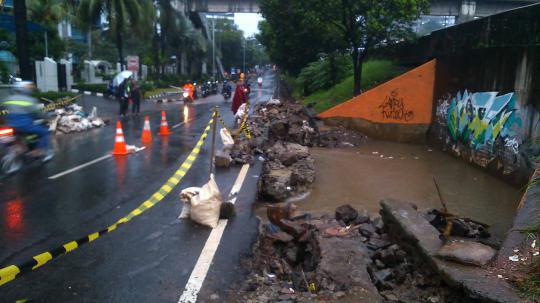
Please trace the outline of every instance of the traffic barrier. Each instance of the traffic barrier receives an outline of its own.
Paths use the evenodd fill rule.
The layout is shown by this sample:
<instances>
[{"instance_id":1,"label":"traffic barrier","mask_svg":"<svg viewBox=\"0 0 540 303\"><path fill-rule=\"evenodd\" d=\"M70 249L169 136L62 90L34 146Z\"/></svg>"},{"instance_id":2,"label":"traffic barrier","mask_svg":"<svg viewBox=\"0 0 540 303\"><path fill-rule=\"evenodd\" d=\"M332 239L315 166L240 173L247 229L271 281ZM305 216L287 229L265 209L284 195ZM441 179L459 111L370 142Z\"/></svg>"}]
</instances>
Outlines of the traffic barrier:
<instances>
[{"instance_id":1,"label":"traffic barrier","mask_svg":"<svg viewBox=\"0 0 540 303\"><path fill-rule=\"evenodd\" d=\"M160 128L158 135L164 136L167 135L171 134L171 133L168 127L168 123L167 123L165 111L162 111L161 116L162 116Z\"/></svg>"},{"instance_id":2,"label":"traffic barrier","mask_svg":"<svg viewBox=\"0 0 540 303\"><path fill-rule=\"evenodd\" d=\"M141 142L144 143L151 143L152 141L152 135L150 126L149 117L147 116L145 116L145 120L143 129L141 137Z\"/></svg>"},{"instance_id":3,"label":"traffic barrier","mask_svg":"<svg viewBox=\"0 0 540 303\"><path fill-rule=\"evenodd\" d=\"M10 265L0 269L0 286L5 284L13 280L20 275L35 270L40 267L58 257L68 253L87 243L94 241L98 238L117 229L120 226L129 222L135 217L140 215L160 202L177 186L189 170L199 154L202 146L209 133L213 119L217 112L213 112L212 116L197 143L186 159L169 179L148 199L142 203L128 214L120 219L110 226L97 232L93 233L74 241L69 242L54 249L34 256L32 259L22 263Z\"/></svg>"},{"instance_id":4,"label":"traffic barrier","mask_svg":"<svg viewBox=\"0 0 540 303\"><path fill-rule=\"evenodd\" d=\"M128 153L122 129L121 122L117 121L116 131L114 148L112 152L113 155L127 155Z\"/></svg>"}]
</instances>

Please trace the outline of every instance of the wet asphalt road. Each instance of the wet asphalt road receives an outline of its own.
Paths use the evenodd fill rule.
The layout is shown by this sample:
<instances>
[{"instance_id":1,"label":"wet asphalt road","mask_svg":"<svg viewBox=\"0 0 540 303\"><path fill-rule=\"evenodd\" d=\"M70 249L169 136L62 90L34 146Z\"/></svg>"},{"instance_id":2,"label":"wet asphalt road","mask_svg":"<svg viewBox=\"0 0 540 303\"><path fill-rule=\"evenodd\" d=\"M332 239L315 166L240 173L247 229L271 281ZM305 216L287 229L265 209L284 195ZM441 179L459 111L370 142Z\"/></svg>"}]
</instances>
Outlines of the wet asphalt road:
<instances>
[{"instance_id":1,"label":"wet asphalt road","mask_svg":"<svg viewBox=\"0 0 540 303\"><path fill-rule=\"evenodd\" d=\"M145 115L149 115L154 136L154 144L139 153L119 158L112 157L53 180L48 177L106 155L113 148L117 102L86 95L80 103L89 112L92 106L97 106L99 115L112 120L107 127L80 133L56 136L54 143L57 151L56 158L44 165L32 165L14 176L0 181L0 268L27 260L33 256L106 227L128 213L155 192L174 172L190 152L207 124L214 106L219 105L226 124L232 125L233 118L230 109L230 103L224 104L221 95L214 95L186 107L177 102L162 104L143 102L141 116L121 119L127 144L141 146L140 137ZM157 205L117 230L0 287L0 302L11 302L22 299L40 302L177 302L211 230L177 218L182 206L178 196L181 188L204 185L208 177L210 145L208 138L192 168L177 187ZM199 298L199 302L207 302L212 294L224 299L227 291L233 291L243 276L238 261L248 252L257 232L257 221L251 213L251 203L255 200L257 178L262 164L258 161L250 170L237 200L237 216L229 222ZM259 90L254 84L250 100L253 104L269 100L273 94L274 76L266 73L263 89ZM237 166L226 170L217 170L216 179L225 198L228 193L241 167ZM160 120L160 110L166 110L169 126L179 125L167 139L155 136Z\"/></svg>"}]
</instances>

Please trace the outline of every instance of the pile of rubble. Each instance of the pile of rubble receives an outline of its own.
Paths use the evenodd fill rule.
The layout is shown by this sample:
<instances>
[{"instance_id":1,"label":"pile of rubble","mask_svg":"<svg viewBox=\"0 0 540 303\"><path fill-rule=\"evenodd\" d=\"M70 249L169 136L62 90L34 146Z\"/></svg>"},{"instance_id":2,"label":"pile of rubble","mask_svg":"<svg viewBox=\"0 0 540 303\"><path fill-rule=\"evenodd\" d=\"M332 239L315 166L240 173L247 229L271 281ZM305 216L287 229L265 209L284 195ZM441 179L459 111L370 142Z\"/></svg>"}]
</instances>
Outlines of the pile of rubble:
<instances>
[{"instance_id":1,"label":"pile of rubble","mask_svg":"<svg viewBox=\"0 0 540 303\"><path fill-rule=\"evenodd\" d=\"M254 257L245 263L251 272L234 299L239 302L407 302L464 302L460 294L449 289L439 277L406 253L398 244L394 243L386 232L384 224L380 217L372 218L364 211L360 213L347 204L337 208L334 217L324 215L318 218L313 218L308 214L296 215L296 207L290 203L269 205L267 212L269 222L261 226L259 239L254 248Z\"/></svg>"},{"instance_id":2,"label":"pile of rubble","mask_svg":"<svg viewBox=\"0 0 540 303\"><path fill-rule=\"evenodd\" d=\"M72 104L60 109L56 109L54 112L56 116L52 121L50 125L50 130L54 132L57 131L64 134L74 132L79 132L94 128L105 126L105 122L97 116L97 109L94 107L90 115L89 115L84 112L82 107L76 104Z\"/></svg>"},{"instance_id":3,"label":"pile of rubble","mask_svg":"<svg viewBox=\"0 0 540 303\"><path fill-rule=\"evenodd\" d=\"M311 109L293 101L282 102L274 99L264 104L257 104L254 108L248 127L250 136L240 130L233 131L232 137L236 137L235 144L223 150L216 153L215 161L217 167L227 167L232 164L253 164L255 157L261 157L265 162L259 185L259 196L262 201L271 202L281 202L308 192L315 179L315 171L314 160L309 151L309 147L344 147L357 146L365 141L366 137L360 134L340 128L331 128L320 126L316 119L316 115Z\"/></svg>"}]
</instances>

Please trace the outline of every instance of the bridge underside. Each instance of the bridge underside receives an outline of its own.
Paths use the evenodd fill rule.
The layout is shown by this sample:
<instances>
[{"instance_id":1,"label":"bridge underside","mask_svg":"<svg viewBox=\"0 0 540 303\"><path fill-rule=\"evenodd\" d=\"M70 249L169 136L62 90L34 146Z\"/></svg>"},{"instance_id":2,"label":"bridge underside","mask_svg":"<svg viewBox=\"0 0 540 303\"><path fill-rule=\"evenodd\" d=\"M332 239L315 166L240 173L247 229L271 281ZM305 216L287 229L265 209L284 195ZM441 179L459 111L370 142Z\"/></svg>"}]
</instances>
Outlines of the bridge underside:
<instances>
[{"instance_id":1,"label":"bridge underside","mask_svg":"<svg viewBox=\"0 0 540 303\"><path fill-rule=\"evenodd\" d=\"M254 0L187 0L187 10L194 12L221 13L259 13L259 8L258 1Z\"/></svg>"},{"instance_id":2,"label":"bridge underside","mask_svg":"<svg viewBox=\"0 0 540 303\"><path fill-rule=\"evenodd\" d=\"M540 2L537 0L489 0L485 1L479 0L475 1L459 0L430 0L430 11L428 15L439 16L456 16L483 17L509 10L528 5Z\"/></svg>"},{"instance_id":3,"label":"bridge underside","mask_svg":"<svg viewBox=\"0 0 540 303\"><path fill-rule=\"evenodd\" d=\"M459 23L477 17L483 17L516 8L540 2L540 0L430 0L430 11L427 15L440 16L456 16ZM260 9L257 0L188 0L186 8L188 11L195 12L220 13L258 13Z\"/></svg>"}]
</instances>

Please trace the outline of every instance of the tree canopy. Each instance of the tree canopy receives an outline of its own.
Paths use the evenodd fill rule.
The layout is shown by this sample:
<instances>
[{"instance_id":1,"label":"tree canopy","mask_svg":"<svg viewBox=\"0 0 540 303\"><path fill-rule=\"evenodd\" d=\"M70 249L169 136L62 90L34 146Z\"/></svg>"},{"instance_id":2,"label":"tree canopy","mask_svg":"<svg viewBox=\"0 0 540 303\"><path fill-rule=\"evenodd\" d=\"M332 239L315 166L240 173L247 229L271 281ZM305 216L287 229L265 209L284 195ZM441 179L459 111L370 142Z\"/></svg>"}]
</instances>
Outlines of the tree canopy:
<instances>
[{"instance_id":1,"label":"tree canopy","mask_svg":"<svg viewBox=\"0 0 540 303\"><path fill-rule=\"evenodd\" d=\"M353 64L354 82L354 94L360 94L362 64L370 50L378 46L391 44L410 37L412 23L427 9L429 4L427 0L309 0L305 1L295 0L261 0L261 12L268 22L259 24L261 29L260 40L268 49L271 58L289 72L296 74L305 66L316 59L321 51L338 50L349 53Z\"/></svg>"}]
</instances>

